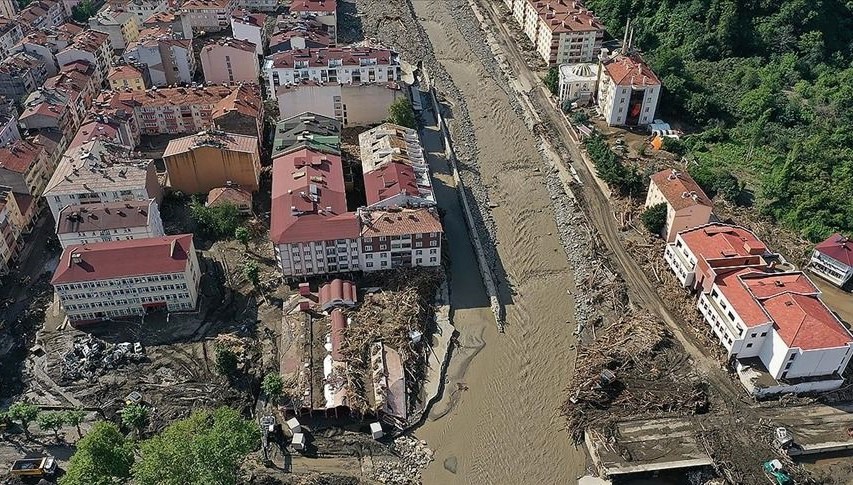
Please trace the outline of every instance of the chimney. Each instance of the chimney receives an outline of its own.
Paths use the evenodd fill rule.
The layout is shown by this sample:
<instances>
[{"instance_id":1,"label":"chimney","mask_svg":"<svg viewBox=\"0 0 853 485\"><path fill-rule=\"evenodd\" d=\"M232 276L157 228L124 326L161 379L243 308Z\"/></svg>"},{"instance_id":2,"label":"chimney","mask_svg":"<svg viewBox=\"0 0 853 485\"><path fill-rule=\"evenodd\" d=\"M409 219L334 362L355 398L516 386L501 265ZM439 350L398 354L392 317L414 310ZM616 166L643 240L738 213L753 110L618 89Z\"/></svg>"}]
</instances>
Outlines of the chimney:
<instances>
[{"instance_id":1,"label":"chimney","mask_svg":"<svg viewBox=\"0 0 853 485\"><path fill-rule=\"evenodd\" d=\"M71 264L81 264L82 262L82 256L81 254L76 252L72 252L71 257Z\"/></svg>"}]
</instances>

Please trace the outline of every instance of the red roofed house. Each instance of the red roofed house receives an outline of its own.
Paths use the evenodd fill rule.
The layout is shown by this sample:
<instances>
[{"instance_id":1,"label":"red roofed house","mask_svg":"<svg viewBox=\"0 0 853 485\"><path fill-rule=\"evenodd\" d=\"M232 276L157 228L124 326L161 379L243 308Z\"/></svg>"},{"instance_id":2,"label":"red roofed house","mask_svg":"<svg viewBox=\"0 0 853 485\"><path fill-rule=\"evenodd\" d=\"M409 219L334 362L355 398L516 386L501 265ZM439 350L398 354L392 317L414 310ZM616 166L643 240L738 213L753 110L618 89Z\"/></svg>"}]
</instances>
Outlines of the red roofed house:
<instances>
[{"instance_id":1,"label":"red roofed house","mask_svg":"<svg viewBox=\"0 0 853 485\"><path fill-rule=\"evenodd\" d=\"M54 167L50 165L48 153L44 146L30 140L16 140L4 147L0 147L0 185L10 187L12 191L37 197L41 196L46 184L53 172Z\"/></svg>"},{"instance_id":2,"label":"red roofed house","mask_svg":"<svg viewBox=\"0 0 853 485\"><path fill-rule=\"evenodd\" d=\"M325 83L355 84L366 83L383 83L400 80L400 66L398 54L388 49L378 49L367 47L339 47L335 48L304 49L281 52L268 57L264 63L263 71L266 78L269 96L274 97L280 86L291 85L307 80Z\"/></svg>"},{"instance_id":3,"label":"red roofed house","mask_svg":"<svg viewBox=\"0 0 853 485\"><path fill-rule=\"evenodd\" d=\"M665 259L683 287L693 289L703 288L707 291L710 285L715 280L719 270L740 267L767 268L782 258L778 255L770 253L766 246L750 231L741 227L714 223L681 232L676 236L675 241L668 244L664 254Z\"/></svg>"},{"instance_id":4,"label":"red roofed house","mask_svg":"<svg viewBox=\"0 0 853 485\"><path fill-rule=\"evenodd\" d=\"M657 76L644 62L637 54L626 56L619 53L614 56L602 60L599 66L598 109L610 126L628 126L647 125L653 122L661 91L661 83Z\"/></svg>"},{"instance_id":5,"label":"red roofed house","mask_svg":"<svg viewBox=\"0 0 853 485\"><path fill-rule=\"evenodd\" d=\"M143 314L159 310L173 311L192 310L196 308L201 273L191 234L151 238L103 242L71 246L64 249L52 281L62 307L73 324L79 324Z\"/></svg>"},{"instance_id":6,"label":"red roofed house","mask_svg":"<svg viewBox=\"0 0 853 485\"><path fill-rule=\"evenodd\" d=\"M357 295L357 288L354 282L335 278L337 279L324 283L319 289L319 303L323 311L327 311L334 307L353 307L358 300Z\"/></svg>"},{"instance_id":7,"label":"red roofed house","mask_svg":"<svg viewBox=\"0 0 853 485\"><path fill-rule=\"evenodd\" d=\"M253 198L251 192L234 185L222 187L217 187L210 190L207 197L206 206L213 207L229 204L236 206L239 213L247 215L252 212L252 202Z\"/></svg>"},{"instance_id":8,"label":"red roofed house","mask_svg":"<svg viewBox=\"0 0 853 485\"><path fill-rule=\"evenodd\" d=\"M334 43L337 39L337 0L291 0L289 11L291 15L295 15L302 18L311 18L323 24L327 28L327 32Z\"/></svg>"},{"instance_id":9,"label":"red roofed house","mask_svg":"<svg viewBox=\"0 0 853 485\"><path fill-rule=\"evenodd\" d=\"M809 265L812 272L826 280L842 288L848 288L853 282L853 242L846 236L837 233L832 235L824 241L815 246Z\"/></svg>"},{"instance_id":10,"label":"red roofed house","mask_svg":"<svg viewBox=\"0 0 853 485\"><path fill-rule=\"evenodd\" d=\"M662 203L667 205L667 219L661 235L669 242L673 242L677 234L682 231L707 224L710 220L713 209L713 203L688 173L667 169L652 175L645 204L645 209Z\"/></svg>"},{"instance_id":11,"label":"red roofed house","mask_svg":"<svg viewBox=\"0 0 853 485\"><path fill-rule=\"evenodd\" d=\"M595 16L579 2L574 0L504 0L508 8L513 11L514 18L534 45L540 56L551 66L568 63L589 62L593 61L601 49L605 28Z\"/></svg>"},{"instance_id":12,"label":"red roofed house","mask_svg":"<svg viewBox=\"0 0 853 485\"><path fill-rule=\"evenodd\" d=\"M358 135L359 141L367 202L369 208L393 207L424 207L436 205L429 168L423 156L423 151L416 131L397 125L386 123Z\"/></svg>"}]
</instances>

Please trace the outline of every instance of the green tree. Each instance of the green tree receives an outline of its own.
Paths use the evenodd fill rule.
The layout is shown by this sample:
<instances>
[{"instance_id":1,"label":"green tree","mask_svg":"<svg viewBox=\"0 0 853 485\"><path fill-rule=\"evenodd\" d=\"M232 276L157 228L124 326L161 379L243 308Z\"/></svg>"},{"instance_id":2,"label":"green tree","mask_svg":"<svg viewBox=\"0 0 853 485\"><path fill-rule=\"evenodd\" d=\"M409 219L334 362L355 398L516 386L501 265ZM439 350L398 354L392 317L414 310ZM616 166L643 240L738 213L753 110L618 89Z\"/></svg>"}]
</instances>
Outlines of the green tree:
<instances>
[{"instance_id":1,"label":"green tree","mask_svg":"<svg viewBox=\"0 0 853 485\"><path fill-rule=\"evenodd\" d=\"M42 431L53 431L55 438L59 438L58 432L66 423L64 413L54 412L49 412L45 413L41 413L37 415L36 420L37 424Z\"/></svg>"},{"instance_id":2,"label":"green tree","mask_svg":"<svg viewBox=\"0 0 853 485\"><path fill-rule=\"evenodd\" d=\"M96 423L88 433L76 443L76 451L71 458L65 474L59 481L59 485L114 485L118 483L125 483L130 476L131 467L134 461L133 443L127 440L115 424L102 421Z\"/></svg>"},{"instance_id":3,"label":"green tree","mask_svg":"<svg viewBox=\"0 0 853 485\"><path fill-rule=\"evenodd\" d=\"M577 111L571 114L570 120L574 124L580 125L589 122L589 117L587 113L583 111Z\"/></svg>"},{"instance_id":4,"label":"green tree","mask_svg":"<svg viewBox=\"0 0 853 485\"><path fill-rule=\"evenodd\" d=\"M665 227L667 218L667 205L664 203L660 203L652 206L645 210L641 215L641 220L643 224L650 233L661 236Z\"/></svg>"},{"instance_id":5,"label":"green tree","mask_svg":"<svg viewBox=\"0 0 853 485\"><path fill-rule=\"evenodd\" d=\"M20 422L26 436L30 437L28 428L29 424L36 420L40 412L39 407L31 403L20 401L11 405L8 411L8 415L11 420Z\"/></svg>"},{"instance_id":6,"label":"green tree","mask_svg":"<svg viewBox=\"0 0 853 485\"><path fill-rule=\"evenodd\" d=\"M555 96L559 95L559 71L557 67L551 67L548 71L544 79L544 83L550 92Z\"/></svg>"},{"instance_id":7,"label":"green tree","mask_svg":"<svg viewBox=\"0 0 853 485\"><path fill-rule=\"evenodd\" d=\"M120 412L122 423L127 426L137 431L141 431L147 424L149 415L149 411L147 407L141 404L135 403L130 403L123 408Z\"/></svg>"},{"instance_id":8,"label":"green tree","mask_svg":"<svg viewBox=\"0 0 853 485\"><path fill-rule=\"evenodd\" d=\"M267 373L262 382L261 388L270 400L277 401L281 396L283 391L284 385L282 378L278 373Z\"/></svg>"},{"instance_id":9,"label":"green tree","mask_svg":"<svg viewBox=\"0 0 853 485\"><path fill-rule=\"evenodd\" d=\"M205 237L220 240L234 236L237 228L240 223L240 216L237 206L232 204L223 204L212 207L208 207L194 199L190 207L191 216Z\"/></svg>"},{"instance_id":10,"label":"green tree","mask_svg":"<svg viewBox=\"0 0 853 485\"><path fill-rule=\"evenodd\" d=\"M86 411L80 408L76 408L72 410L65 411L64 415L64 419L66 423L75 427L79 438L82 438L82 433L80 428L80 424L85 420L86 415Z\"/></svg>"},{"instance_id":11,"label":"green tree","mask_svg":"<svg viewBox=\"0 0 853 485\"><path fill-rule=\"evenodd\" d=\"M235 352L230 348L222 344L215 345L215 366L219 374L230 378L236 375L238 366L238 358Z\"/></svg>"},{"instance_id":12,"label":"green tree","mask_svg":"<svg viewBox=\"0 0 853 485\"><path fill-rule=\"evenodd\" d=\"M389 115L387 121L391 123L413 129L416 129L416 121L414 112L410 101L404 97L400 97L391 104L388 111Z\"/></svg>"},{"instance_id":13,"label":"green tree","mask_svg":"<svg viewBox=\"0 0 853 485\"><path fill-rule=\"evenodd\" d=\"M94 3L90 0L83 0L77 5L72 8L72 16L75 21L82 23L88 23L89 19L97 13L97 9Z\"/></svg>"},{"instance_id":14,"label":"green tree","mask_svg":"<svg viewBox=\"0 0 853 485\"><path fill-rule=\"evenodd\" d=\"M235 239L241 243L248 252L248 247L251 237L250 232L246 226L238 226L235 231Z\"/></svg>"},{"instance_id":15,"label":"green tree","mask_svg":"<svg viewBox=\"0 0 853 485\"><path fill-rule=\"evenodd\" d=\"M249 259L244 264L242 268L243 274L255 287L259 286L259 267L256 261Z\"/></svg>"},{"instance_id":16,"label":"green tree","mask_svg":"<svg viewBox=\"0 0 853 485\"><path fill-rule=\"evenodd\" d=\"M139 485L163 485L206 484L229 485L237 483L239 466L248 453L258 448L260 441L260 430L254 422L242 418L235 410L223 407L214 410L195 411L189 418L173 423L157 436L143 442L140 446L140 459L133 467L133 480Z\"/></svg>"}]
</instances>

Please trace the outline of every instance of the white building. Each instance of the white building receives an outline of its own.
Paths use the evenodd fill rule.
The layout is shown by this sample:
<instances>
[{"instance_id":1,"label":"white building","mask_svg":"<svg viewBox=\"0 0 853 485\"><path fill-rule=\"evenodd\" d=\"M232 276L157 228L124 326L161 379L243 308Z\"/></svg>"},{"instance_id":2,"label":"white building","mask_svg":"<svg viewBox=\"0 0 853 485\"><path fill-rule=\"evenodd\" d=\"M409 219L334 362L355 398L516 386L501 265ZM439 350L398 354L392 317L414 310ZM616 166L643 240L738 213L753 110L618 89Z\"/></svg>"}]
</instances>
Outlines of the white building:
<instances>
[{"instance_id":1,"label":"white building","mask_svg":"<svg viewBox=\"0 0 853 485\"><path fill-rule=\"evenodd\" d=\"M307 112L311 112L337 119L347 127L372 125L383 122L388 116L388 109L395 100L406 95L396 83L363 83L357 84L325 83L306 81L286 86L281 86L276 93L279 107L280 118L285 119Z\"/></svg>"},{"instance_id":2,"label":"white building","mask_svg":"<svg viewBox=\"0 0 853 485\"><path fill-rule=\"evenodd\" d=\"M148 67L151 82L153 86L167 86L177 84L191 84L197 68L191 39L178 39L162 29L143 29L138 40L129 44L122 57L129 64L141 64Z\"/></svg>"},{"instance_id":3,"label":"white building","mask_svg":"<svg viewBox=\"0 0 853 485\"><path fill-rule=\"evenodd\" d=\"M4 112L0 112L0 146L4 146L16 140L20 140L21 138L20 132L18 126L18 119L15 113L11 110Z\"/></svg>"},{"instance_id":4,"label":"white building","mask_svg":"<svg viewBox=\"0 0 853 485\"><path fill-rule=\"evenodd\" d=\"M364 178L365 191L368 208L415 207L430 207L436 204L430 173L417 132L411 129L389 123L385 123L359 135L359 142Z\"/></svg>"},{"instance_id":5,"label":"white building","mask_svg":"<svg viewBox=\"0 0 853 485\"><path fill-rule=\"evenodd\" d=\"M839 287L846 288L853 282L853 241L843 235L836 233L817 245L812 254L809 265L812 272Z\"/></svg>"},{"instance_id":6,"label":"white building","mask_svg":"<svg viewBox=\"0 0 853 485\"><path fill-rule=\"evenodd\" d=\"M112 63L113 48L109 39L109 34L92 30L86 30L75 36L73 43L56 54L57 63L61 67L77 61L86 61L96 67L94 82L95 86L101 86L105 81Z\"/></svg>"},{"instance_id":7,"label":"white building","mask_svg":"<svg viewBox=\"0 0 853 485\"><path fill-rule=\"evenodd\" d=\"M337 43L337 0L291 0L289 12L299 18L315 20L326 26L327 32L333 43Z\"/></svg>"},{"instance_id":8,"label":"white building","mask_svg":"<svg viewBox=\"0 0 853 485\"><path fill-rule=\"evenodd\" d=\"M165 0L129 0L124 6L125 10L135 15L138 21L136 25L141 26L150 17L166 11L168 7L168 2Z\"/></svg>"},{"instance_id":9,"label":"white building","mask_svg":"<svg viewBox=\"0 0 853 485\"><path fill-rule=\"evenodd\" d=\"M23 36L22 30L20 24L9 17L5 17L0 14L0 56L4 58L14 52L14 47L22 40ZM0 6L2 6L2 1L0 1Z\"/></svg>"},{"instance_id":10,"label":"white building","mask_svg":"<svg viewBox=\"0 0 853 485\"><path fill-rule=\"evenodd\" d=\"M507 6L513 13L513 18L536 48L536 52L551 66L567 63L593 62L600 51L605 29L591 11L583 7L582 3L574 0L504 0Z\"/></svg>"},{"instance_id":11,"label":"white building","mask_svg":"<svg viewBox=\"0 0 853 485\"><path fill-rule=\"evenodd\" d=\"M216 32L228 28L230 14L237 6L235 0L188 0L181 5L180 10L183 21L189 25L193 32Z\"/></svg>"},{"instance_id":12,"label":"white building","mask_svg":"<svg viewBox=\"0 0 853 485\"><path fill-rule=\"evenodd\" d=\"M150 159L133 159L129 148L102 140L93 140L66 151L44 190L43 195L51 210L54 220L59 220L59 213L67 206L154 199L161 200L161 190L157 176L154 161Z\"/></svg>"},{"instance_id":13,"label":"white building","mask_svg":"<svg viewBox=\"0 0 853 485\"><path fill-rule=\"evenodd\" d=\"M710 220L713 209L713 203L688 173L670 169L666 169L650 176L650 183L645 204L646 209L658 204L665 204L667 209L667 216L665 224L660 235L665 238L667 242L673 242L679 232L707 224Z\"/></svg>"},{"instance_id":14,"label":"white building","mask_svg":"<svg viewBox=\"0 0 853 485\"><path fill-rule=\"evenodd\" d=\"M231 13L230 22L232 30L232 35L235 39L247 41L253 43L256 47L256 52L258 56L263 56L265 47L267 44L265 24L268 17L263 14L250 12L244 9L238 9Z\"/></svg>"},{"instance_id":15,"label":"white building","mask_svg":"<svg viewBox=\"0 0 853 485\"><path fill-rule=\"evenodd\" d=\"M52 282L62 307L68 317L75 325L161 311L180 311L195 310L198 298L198 289L201 273L191 234L142 239L101 242L72 246L65 248L53 277Z\"/></svg>"},{"instance_id":16,"label":"white building","mask_svg":"<svg viewBox=\"0 0 853 485\"><path fill-rule=\"evenodd\" d=\"M596 64L586 63L580 63L576 64L564 64L559 67L559 98L561 103L568 101L572 102L577 101L583 103L590 99L594 94L596 85L598 68Z\"/></svg>"},{"instance_id":17,"label":"white building","mask_svg":"<svg viewBox=\"0 0 853 485\"><path fill-rule=\"evenodd\" d=\"M634 126L650 124L654 119L661 91L661 84L655 73L636 55L628 56L618 54L614 56L603 59L600 64L601 73L598 88L598 109L609 126Z\"/></svg>"},{"instance_id":18,"label":"white building","mask_svg":"<svg viewBox=\"0 0 853 485\"><path fill-rule=\"evenodd\" d=\"M55 231L63 248L74 245L119 240L143 239L164 236L164 229L156 200L151 199L147 201L132 201L113 203L105 203L68 206L62 209L56 223Z\"/></svg>"},{"instance_id":19,"label":"white building","mask_svg":"<svg viewBox=\"0 0 853 485\"><path fill-rule=\"evenodd\" d=\"M266 79L269 96L274 96L280 86L291 85L305 81L324 83L358 84L363 83L383 83L400 80L400 66L398 54L390 50L364 47L304 49L282 52L267 57L264 63L263 73Z\"/></svg>"}]
</instances>

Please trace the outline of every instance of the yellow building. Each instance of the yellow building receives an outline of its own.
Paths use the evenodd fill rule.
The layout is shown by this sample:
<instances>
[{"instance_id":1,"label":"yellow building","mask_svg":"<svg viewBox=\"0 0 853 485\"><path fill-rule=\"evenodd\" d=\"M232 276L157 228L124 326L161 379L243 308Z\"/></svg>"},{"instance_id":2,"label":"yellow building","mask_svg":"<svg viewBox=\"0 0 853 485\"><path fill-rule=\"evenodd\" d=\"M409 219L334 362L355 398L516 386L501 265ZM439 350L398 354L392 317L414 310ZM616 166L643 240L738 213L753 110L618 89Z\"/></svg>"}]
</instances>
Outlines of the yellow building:
<instances>
[{"instance_id":1,"label":"yellow building","mask_svg":"<svg viewBox=\"0 0 853 485\"><path fill-rule=\"evenodd\" d=\"M107 78L111 89L115 91L124 91L128 89L135 91L145 91L147 86L143 72L135 67L129 65L113 66L109 72Z\"/></svg>"},{"instance_id":2,"label":"yellow building","mask_svg":"<svg viewBox=\"0 0 853 485\"><path fill-rule=\"evenodd\" d=\"M257 137L211 130L189 136L171 140L166 149L163 156L168 176L168 185L174 190L179 190L185 193L206 193L214 188L235 184L249 191L257 190L261 167Z\"/></svg>"}]
</instances>

